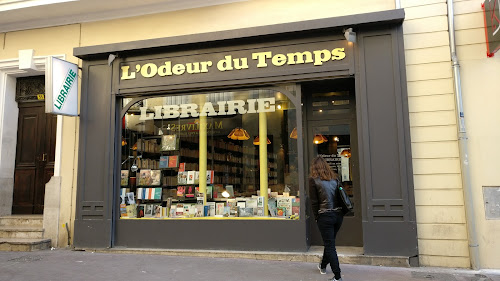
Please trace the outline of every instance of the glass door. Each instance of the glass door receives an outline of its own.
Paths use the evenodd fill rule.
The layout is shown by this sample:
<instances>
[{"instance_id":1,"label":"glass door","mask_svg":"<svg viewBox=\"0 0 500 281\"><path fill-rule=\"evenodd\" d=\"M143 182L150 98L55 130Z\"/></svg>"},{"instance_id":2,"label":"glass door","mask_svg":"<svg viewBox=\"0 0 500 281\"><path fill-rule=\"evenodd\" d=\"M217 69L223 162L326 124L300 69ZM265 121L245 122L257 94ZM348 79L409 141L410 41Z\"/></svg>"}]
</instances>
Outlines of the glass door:
<instances>
[{"instance_id":1,"label":"glass door","mask_svg":"<svg viewBox=\"0 0 500 281\"><path fill-rule=\"evenodd\" d=\"M330 166L338 175L346 192L354 203L354 211L346 215L342 226L337 238L337 245L346 246L362 246L361 209L361 202L359 194L359 186L357 166L357 151L353 144L353 134L350 122L346 120L316 121L308 126L308 131L309 163L315 156L321 156L328 162ZM322 243L317 226L311 226L313 232L318 231L313 237L313 245Z\"/></svg>"}]
</instances>

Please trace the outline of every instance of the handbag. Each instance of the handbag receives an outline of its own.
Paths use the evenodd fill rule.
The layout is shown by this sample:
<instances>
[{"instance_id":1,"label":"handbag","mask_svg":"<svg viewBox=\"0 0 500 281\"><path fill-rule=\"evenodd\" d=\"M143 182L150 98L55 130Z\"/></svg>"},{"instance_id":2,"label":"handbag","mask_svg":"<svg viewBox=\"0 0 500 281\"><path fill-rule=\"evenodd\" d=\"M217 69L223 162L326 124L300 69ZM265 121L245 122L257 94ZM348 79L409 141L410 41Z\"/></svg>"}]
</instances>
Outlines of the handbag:
<instances>
[{"instance_id":1,"label":"handbag","mask_svg":"<svg viewBox=\"0 0 500 281\"><path fill-rule=\"evenodd\" d=\"M353 211L353 205L349 197L343 188L342 189L341 182L338 180L337 179L338 186L337 190L336 188L337 196L341 199L337 201L339 201L341 206L343 215L345 215Z\"/></svg>"}]
</instances>

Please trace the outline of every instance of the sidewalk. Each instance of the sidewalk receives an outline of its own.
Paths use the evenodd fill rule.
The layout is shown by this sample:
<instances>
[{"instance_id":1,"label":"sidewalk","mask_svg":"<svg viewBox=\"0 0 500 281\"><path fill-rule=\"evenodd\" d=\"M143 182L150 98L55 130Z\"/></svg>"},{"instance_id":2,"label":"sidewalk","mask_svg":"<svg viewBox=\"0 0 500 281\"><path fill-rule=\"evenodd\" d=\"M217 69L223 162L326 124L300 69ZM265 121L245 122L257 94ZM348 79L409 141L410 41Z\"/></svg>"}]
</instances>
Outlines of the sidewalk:
<instances>
[{"instance_id":1,"label":"sidewalk","mask_svg":"<svg viewBox=\"0 0 500 281\"><path fill-rule=\"evenodd\" d=\"M15 281L82 280L141 280L184 281L213 280L262 281L298 280L306 281L325 281L333 275L329 268L326 275L320 275L314 262L277 261L244 259L154 255L147 254L101 253L56 249L34 252L0 252L0 281ZM366 280L375 281L433 280L454 281L500 281L500 271L476 271L456 269L432 268L407 268L342 264L344 281L362 281Z\"/></svg>"}]
</instances>

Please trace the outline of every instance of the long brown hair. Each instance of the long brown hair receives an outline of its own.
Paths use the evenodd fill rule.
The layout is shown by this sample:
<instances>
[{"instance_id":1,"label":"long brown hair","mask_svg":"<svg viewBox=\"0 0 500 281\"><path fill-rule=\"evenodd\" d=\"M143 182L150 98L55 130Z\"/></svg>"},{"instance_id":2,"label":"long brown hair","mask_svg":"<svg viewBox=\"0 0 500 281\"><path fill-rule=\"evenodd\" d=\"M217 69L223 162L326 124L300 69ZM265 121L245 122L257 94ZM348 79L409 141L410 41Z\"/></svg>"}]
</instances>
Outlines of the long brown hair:
<instances>
[{"instance_id":1,"label":"long brown hair","mask_svg":"<svg viewBox=\"0 0 500 281\"><path fill-rule=\"evenodd\" d=\"M320 156L316 156L312 161L310 169L310 177L313 178L319 178L322 180L330 180L337 179L338 175L334 172L325 160Z\"/></svg>"}]
</instances>

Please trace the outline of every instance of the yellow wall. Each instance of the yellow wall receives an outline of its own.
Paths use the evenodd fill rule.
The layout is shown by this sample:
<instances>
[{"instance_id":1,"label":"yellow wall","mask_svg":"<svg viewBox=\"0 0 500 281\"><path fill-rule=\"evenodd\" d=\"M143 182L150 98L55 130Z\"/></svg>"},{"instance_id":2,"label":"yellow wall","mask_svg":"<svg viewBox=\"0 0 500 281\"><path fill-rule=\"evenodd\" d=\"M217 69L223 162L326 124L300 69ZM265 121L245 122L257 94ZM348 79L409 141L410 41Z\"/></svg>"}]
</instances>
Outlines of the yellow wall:
<instances>
[{"instance_id":1,"label":"yellow wall","mask_svg":"<svg viewBox=\"0 0 500 281\"><path fill-rule=\"evenodd\" d=\"M401 5L405 9L406 17L403 27L404 31L408 89L413 162L420 264L426 266L470 267L465 213L458 145L454 95L447 18L447 6L445 0L402 0Z\"/></svg>"},{"instance_id":2,"label":"yellow wall","mask_svg":"<svg viewBox=\"0 0 500 281\"><path fill-rule=\"evenodd\" d=\"M500 234L500 220L486 220L483 196L483 186L500 186L500 165L498 159L500 155L500 147L498 146L500 117L500 94L498 83L500 76L500 52L492 58L486 58L486 45L483 14L481 8L482 1L476 0L463 0L456 2L455 7L457 35L457 51L461 67L464 111L469 140L469 156L471 171L471 178L476 214L475 218L477 225L478 240L480 252L480 263L482 268L500 268L500 242L498 238Z\"/></svg>"},{"instance_id":3,"label":"yellow wall","mask_svg":"<svg viewBox=\"0 0 500 281\"><path fill-rule=\"evenodd\" d=\"M386 10L394 8L394 1L388 0L357 0L343 1L348 4L338 3L341 1L321 0L308 1L298 0L253 0L230 4L182 11L102 22L86 23L82 24L82 46L138 40L226 30L282 23L340 16Z\"/></svg>"}]
</instances>

